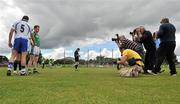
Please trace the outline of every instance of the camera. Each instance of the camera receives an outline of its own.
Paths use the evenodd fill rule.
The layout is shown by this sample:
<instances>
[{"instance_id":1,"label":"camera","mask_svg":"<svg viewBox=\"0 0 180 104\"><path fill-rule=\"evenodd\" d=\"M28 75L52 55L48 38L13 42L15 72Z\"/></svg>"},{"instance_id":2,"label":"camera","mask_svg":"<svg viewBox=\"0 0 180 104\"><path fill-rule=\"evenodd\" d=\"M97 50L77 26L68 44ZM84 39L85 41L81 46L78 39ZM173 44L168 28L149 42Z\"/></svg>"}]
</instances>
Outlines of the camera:
<instances>
[{"instance_id":1,"label":"camera","mask_svg":"<svg viewBox=\"0 0 180 104\"><path fill-rule=\"evenodd\" d=\"M128 34L132 35L135 33L131 32Z\"/></svg>"},{"instance_id":2,"label":"camera","mask_svg":"<svg viewBox=\"0 0 180 104\"><path fill-rule=\"evenodd\" d=\"M112 41L116 41L119 40L119 34L116 34L117 38L112 38Z\"/></svg>"},{"instance_id":3,"label":"camera","mask_svg":"<svg viewBox=\"0 0 180 104\"><path fill-rule=\"evenodd\" d=\"M112 41L117 41L119 39L116 38L112 38Z\"/></svg>"},{"instance_id":4,"label":"camera","mask_svg":"<svg viewBox=\"0 0 180 104\"><path fill-rule=\"evenodd\" d=\"M121 69L121 65L116 62L121 60L119 57L117 60L113 60L113 64L115 64L118 71L119 70Z\"/></svg>"}]
</instances>

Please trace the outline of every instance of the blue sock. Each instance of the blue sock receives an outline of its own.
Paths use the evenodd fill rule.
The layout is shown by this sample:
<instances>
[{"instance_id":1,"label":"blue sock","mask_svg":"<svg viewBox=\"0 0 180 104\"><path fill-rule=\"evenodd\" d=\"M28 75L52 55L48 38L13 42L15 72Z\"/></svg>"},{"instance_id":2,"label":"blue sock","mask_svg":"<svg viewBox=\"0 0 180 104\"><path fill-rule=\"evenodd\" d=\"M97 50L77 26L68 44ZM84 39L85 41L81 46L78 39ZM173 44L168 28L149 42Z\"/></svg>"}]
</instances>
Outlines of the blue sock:
<instances>
[{"instance_id":1,"label":"blue sock","mask_svg":"<svg viewBox=\"0 0 180 104\"><path fill-rule=\"evenodd\" d=\"M8 68L12 68L13 66L13 62L9 62L8 64Z\"/></svg>"},{"instance_id":2,"label":"blue sock","mask_svg":"<svg viewBox=\"0 0 180 104\"><path fill-rule=\"evenodd\" d=\"M21 66L21 69L25 69L25 66Z\"/></svg>"}]
</instances>

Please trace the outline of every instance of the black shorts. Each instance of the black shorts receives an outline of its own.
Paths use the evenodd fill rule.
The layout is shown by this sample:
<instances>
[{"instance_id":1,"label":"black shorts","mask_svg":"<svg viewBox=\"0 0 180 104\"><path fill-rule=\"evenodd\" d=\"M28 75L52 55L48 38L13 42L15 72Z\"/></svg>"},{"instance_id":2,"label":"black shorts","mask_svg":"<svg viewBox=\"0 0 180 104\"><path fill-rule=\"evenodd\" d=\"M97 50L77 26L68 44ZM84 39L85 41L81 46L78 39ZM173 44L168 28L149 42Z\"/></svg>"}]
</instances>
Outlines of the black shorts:
<instances>
[{"instance_id":1,"label":"black shorts","mask_svg":"<svg viewBox=\"0 0 180 104\"><path fill-rule=\"evenodd\" d=\"M75 60L76 62L79 61L79 57L75 57Z\"/></svg>"}]
</instances>

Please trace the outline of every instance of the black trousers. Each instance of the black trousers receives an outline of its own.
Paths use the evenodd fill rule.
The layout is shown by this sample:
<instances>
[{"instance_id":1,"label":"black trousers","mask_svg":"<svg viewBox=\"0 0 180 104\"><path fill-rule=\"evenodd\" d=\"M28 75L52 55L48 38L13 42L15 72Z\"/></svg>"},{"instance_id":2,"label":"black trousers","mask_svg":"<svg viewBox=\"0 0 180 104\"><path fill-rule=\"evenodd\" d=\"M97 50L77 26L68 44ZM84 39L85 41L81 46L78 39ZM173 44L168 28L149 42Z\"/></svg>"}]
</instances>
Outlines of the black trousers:
<instances>
[{"instance_id":1,"label":"black trousers","mask_svg":"<svg viewBox=\"0 0 180 104\"><path fill-rule=\"evenodd\" d=\"M156 49L154 46L154 48L147 50L146 49L145 57L144 68L144 72L147 73L147 70L153 70L155 65L156 57Z\"/></svg>"},{"instance_id":2,"label":"black trousers","mask_svg":"<svg viewBox=\"0 0 180 104\"><path fill-rule=\"evenodd\" d=\"M176 69L174 59L174 51L176 46L176 42L172 42L174 41L170 42L164 42L160 43L160 46L157 51L157 56L155 68L154 72L156 73L161 71L159 70L162 68L160 68L165 58L166 58L167 62L168 62L171 75L174 74L178 73L176 71Z\"/></svg>"}]
</instances>

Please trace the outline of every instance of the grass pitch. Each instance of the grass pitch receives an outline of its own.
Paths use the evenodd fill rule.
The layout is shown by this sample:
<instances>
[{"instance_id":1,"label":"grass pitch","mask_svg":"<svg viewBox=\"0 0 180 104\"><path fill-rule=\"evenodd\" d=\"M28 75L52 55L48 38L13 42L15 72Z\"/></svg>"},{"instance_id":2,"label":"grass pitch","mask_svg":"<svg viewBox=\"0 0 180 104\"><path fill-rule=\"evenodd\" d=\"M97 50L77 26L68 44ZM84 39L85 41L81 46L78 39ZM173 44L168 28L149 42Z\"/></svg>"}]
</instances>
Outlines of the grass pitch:
<instances>
[{"instance_id":1,"label":"grass pitch","mask_svg":"<svg viewBox=\"0 0 180 104\"><path fill-rule=\"evenodd\" d=\"M79 71L74 71L72 67L70 68L59 68L47 69L49 68L39 70L40 74L36 74L29 76L9 76L11 77L6 76L6 68L0 68L0 104L180 104L180 74L175 77L170 76L168 68L164 68L167 70L161 74L156 76L148 75L141 75L137 78L128 78L120 77L115 68L79 68Z\"/></svg>"}]
</instances>

